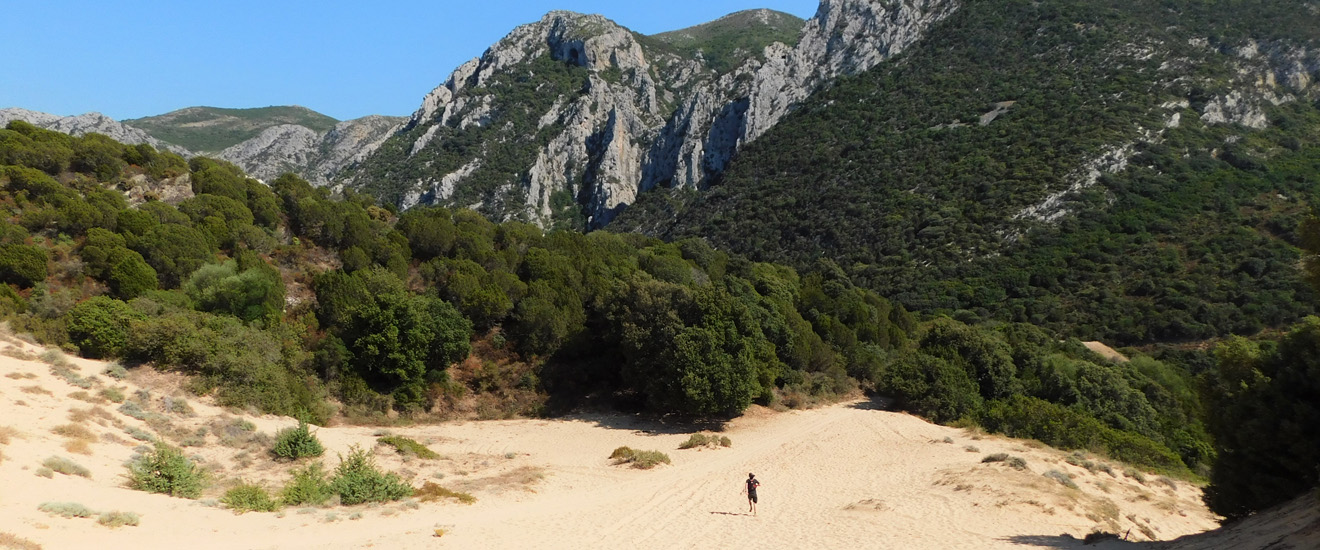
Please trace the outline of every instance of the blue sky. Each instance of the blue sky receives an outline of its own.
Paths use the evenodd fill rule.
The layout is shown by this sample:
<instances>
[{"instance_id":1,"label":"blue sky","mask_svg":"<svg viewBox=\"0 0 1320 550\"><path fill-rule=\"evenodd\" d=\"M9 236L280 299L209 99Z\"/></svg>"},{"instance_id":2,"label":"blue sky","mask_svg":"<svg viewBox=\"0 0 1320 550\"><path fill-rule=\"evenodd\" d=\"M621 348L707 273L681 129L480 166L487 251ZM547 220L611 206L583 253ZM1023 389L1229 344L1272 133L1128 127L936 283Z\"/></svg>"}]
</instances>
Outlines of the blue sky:
<instances>
[{"instance_id":1,"label":"blue sky","mask_svg":"<svg viewBox=\"0 0 1320 550\"><path fill-rule=\"evenodd\" d=\"M371 114L406 115L459 64L478 55L517 25L538 20L545 12L556 9L602 14L644 35L682 28L745 9L772 8L806 18L815 13L818 0L682 0L627 2L595 0L431 2L417 0L301 1L268 0L258 1L0 0L0 13L5 13L4 61L0 68L0 107L20 107L67 116L95 110L117 119L156 115L187 106L248 107L299 104L342 120Z\"/></svg>"}]
</instances>

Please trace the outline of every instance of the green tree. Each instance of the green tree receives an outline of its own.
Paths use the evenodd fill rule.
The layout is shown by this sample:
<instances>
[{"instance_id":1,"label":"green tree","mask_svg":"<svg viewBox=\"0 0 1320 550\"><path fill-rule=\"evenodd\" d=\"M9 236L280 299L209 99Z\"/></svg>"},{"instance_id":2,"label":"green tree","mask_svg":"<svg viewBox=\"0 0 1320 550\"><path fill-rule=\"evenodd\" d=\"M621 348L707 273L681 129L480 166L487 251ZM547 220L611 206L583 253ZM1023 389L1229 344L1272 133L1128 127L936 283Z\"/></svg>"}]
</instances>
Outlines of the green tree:
<instances>
[{"instance_id":1,"label":"green tree","mask_svg":"<svg viewBox=\"0 0 1320 550\"><path fill-rule=\"evenodd\" d=\"M127 346L130 325L133 320L145 319L145 315L131 307L125 302L102 296L98 296L84 301L73 307L66 315L66 324L71 341L76 345L84 356L92 358L110 358L122 356Z\"/></svg>"},{"instance_id":2,"label":"green tree","mask_svg":"<svg viewBox=\"0 0 1320 550\"><path fill-rule=\"evenodd\" d=\"M48 274L48 256L45 249L35 246L16 244L0 245L0 282L15 284L21 288L26 288L45 280Z\"/></svg>"}]
</instances>

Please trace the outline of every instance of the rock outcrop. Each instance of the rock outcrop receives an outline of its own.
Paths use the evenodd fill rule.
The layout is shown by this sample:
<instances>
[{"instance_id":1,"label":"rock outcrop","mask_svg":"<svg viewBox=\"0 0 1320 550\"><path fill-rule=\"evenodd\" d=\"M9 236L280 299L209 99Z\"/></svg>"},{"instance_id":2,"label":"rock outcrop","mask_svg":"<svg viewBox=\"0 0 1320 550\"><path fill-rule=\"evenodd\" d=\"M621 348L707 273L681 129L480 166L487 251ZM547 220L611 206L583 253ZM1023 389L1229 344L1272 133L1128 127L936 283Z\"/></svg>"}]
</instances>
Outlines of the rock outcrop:
<instances>
[{"instance_id":1,"label":"rock outcrop","mask_svg":"<svg viewBox=\"0 0 1320 550\"><path fill-rule=\"evenodd\" d=\"M74 116L61 116L19 108L0 109L0 128L6 125L13 120L22 120L40 128L80 136L90 133L100 133L124 144L150 144L158 149L168 150L187 156L192 154L182 148L163 143L142 130L116 121L102 114L93 112Z\"/></svg>"},{"instance_id":2,"label":"rock outcrop","mask_svg":"<svg viewBox=\"0 0 1320 550\"><path fill-rule=\"evenodd\" d=\"M242 167L249 175L268 182L286 172L295 172L317 185L329 185L341 169L370 153L400 124L401 117L371 116L341 122L328 132L320 133L300 125L279 125L267 129L257 136L221 151L217 157Z\"/></svg>"},{"instance_id":3,"label":"rock outcrop","mask_svg":"<svg viewBox=\"0 0 1320 550\"><path fill-rule=\"evenodd\" d=\"M725 169L737 149L765 133L813 91L838 76L863 71L902 51L957 8L955 0L825 0L794 44L773 43L731 70L713 70L700 54L685 57L658 38L640 36L600 16L553 11L537 22L519 27L476 59L465 63L424 99L421 107L374 153L367 156L346 180L349 185L372 191L405 207L426 203L472 206L497 219L520 219L551 227L567 215L580 214L588 227L603 227L641 192L657 186L702 189ZM510 99L518 86L544 105ZM565 86L558 78L565 76L554 64L571 68L566 75L578 84Z\"/></svg>"}]
</instances>

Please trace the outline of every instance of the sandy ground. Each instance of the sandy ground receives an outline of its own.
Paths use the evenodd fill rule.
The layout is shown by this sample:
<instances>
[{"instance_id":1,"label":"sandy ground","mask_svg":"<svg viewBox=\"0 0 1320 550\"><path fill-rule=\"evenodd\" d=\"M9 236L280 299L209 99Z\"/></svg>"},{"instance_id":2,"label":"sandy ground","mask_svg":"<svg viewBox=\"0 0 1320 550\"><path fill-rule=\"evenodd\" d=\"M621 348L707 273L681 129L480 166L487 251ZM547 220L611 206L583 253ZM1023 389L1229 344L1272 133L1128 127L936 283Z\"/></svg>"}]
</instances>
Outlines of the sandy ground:
<instances>
[{"instance_id":1,"label":"sandy ground","mask_svg":"<svg viewBox=\"0 0 1320 550\"><path fill-rule=\"evenodd\" d=\"M933 425L910 415L882 411L864 401L805 411L775 412L756 407L718 429L733 442L730 448L677 449L698 428L621 415L582 415L563 419L468 422L390 429L393 433L417 439L443 456L433 461L402 456L375 441L379 428L327 427L316 432L327 448L327 468L354 444L372 450L380 467L399 472L416 487L428 480L478 497L476 503L406 501L386 505L286 509L278 513L234 514L214 501L238 478L279 488L291 466L268 459L268 437L293 420L223 411L181 391L178 380L141 369L120 382L102 374L103 363L70 358L77 373L93 381L91 389L76 388L35 357L41 349L3 336L0 361L0 434L9 434L0 451L0 530L50 549L97 548L283 549L314 548L637 548L876 548L913 549L1074 548L1095 528L1127 535L1129 540L1171 539L1217 527L1215 519L1201 504L1199 488L1146 473L1141 482L1118 465L1093 471L1063 462L1067 454L1035 444ZM191 438L184 450L212 471L215 482L201 500L187 500L126 489L124 464L141 444L128 433L133 429L165 434L175 444ZM140 525L110 529L89 518L59 518L37 509L49 501L76 502L98 511L131 511L140 515ZM130 397L143 386L155 420L150 424L121 413L115 403L93 403L104 387L117 387ZM610 462L611 450L623 446L667 452L673 463L642 471ZM90 478L68 475L38 476L42 462L53 456L70 458L90 470ZM741 482L752 471L761 480L759 514L749 516ZM95 437L85 450L51 430L71 423L86 427ZM981 463L985 455L1002 452L1025 459L1028 469L1019 472L1002 463ZM1079 488L1072 489L1042 475L1053 469L1070 474ZM255 433L222 429L243 418L255 425ZM1117 540L1087 548L1130 547Z\"/></svg>"}]
</instances>

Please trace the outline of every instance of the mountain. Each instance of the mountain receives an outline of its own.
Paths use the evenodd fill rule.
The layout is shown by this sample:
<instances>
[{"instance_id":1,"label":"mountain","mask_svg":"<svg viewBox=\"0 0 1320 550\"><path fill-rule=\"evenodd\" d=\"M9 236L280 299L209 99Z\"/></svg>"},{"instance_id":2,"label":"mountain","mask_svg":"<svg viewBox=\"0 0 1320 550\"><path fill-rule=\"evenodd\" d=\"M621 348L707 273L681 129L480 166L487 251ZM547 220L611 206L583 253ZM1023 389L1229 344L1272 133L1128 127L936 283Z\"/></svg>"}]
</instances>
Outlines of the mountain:
<instances>
[{"instance_id":1,"label":"mountain","mask_svg":"<svg viewBox=\"0 0 1320 550\"><path fill-rule=\"evenodd\" d=\"M345 167L361 160L366 154L376 149L406 118L372 115L340 122L321 132L298 124L283 124L267 128L255 136L218 152L214 156L237 164L254 177L270 182L285 172L294 172L318 185L330 185Z\"/></svg>"},{"instance_id":2,"label":"mountain","mask_svg":"<svg viewBox=\"0 0 1320 550\"><path fill-rule=\"evenodd\" d=\"M1196 340L1284 325L1314 311L1315 296L1298 272L1298 223L1313 205L1320 158L1320 9L1312 2L1274 2L1264 6L1235 2L1006 0L942 4L951 15L934 24L904 52L812 95L797 110L735 156L730 166L703 194L676 187L646 193L610 227L674 239L702 235L719 248L806 268L828 259L861 283L918 311L947 313L963 320L1032 321L1080 337L1128 344Z\"/></svg>"},{"instance_id":3,"label":"mountain","mask_svg":"<svg viewBox=\"0 0 1320 550\"><path fill-rule=\"evenodd\" d=\"M124 123L143 130L160 140L171 143L195 152L213 154L258 136L264 131L277 126L294 125L306 128L316 133L323 133L331 130L338 121L330 117L300 106L272 106L262 108L234 109L207 107L190 107L155 116L125 120Z\"/></svg>"},{"instance_id":4,"label":"mountain","mask_svg":"<svg viewBox=\"0 0 1320 550\"><path fill-rule=\"evenodd\" d=\"M859 73L894 55L923 36L924 30L954 12L955 3L933 0L887 3L852 0L825 0L791 45L780 41L792 19L766 11L737 14L706 25L653 37L642 36L599 16L553 11L537 22L519 27L476 59L462 65L445 82L430 93L408 122L346 175L345 184L407 208L420 203L470 206L493 218L529 221L544 226L593 228L603 226L635 200L637 193L659 186L699 190L722 172L737 149L760 136L810 93L840 75ZM730 61L739 50L755 53L738 65Z\"/></svg>"}]
</instances>

